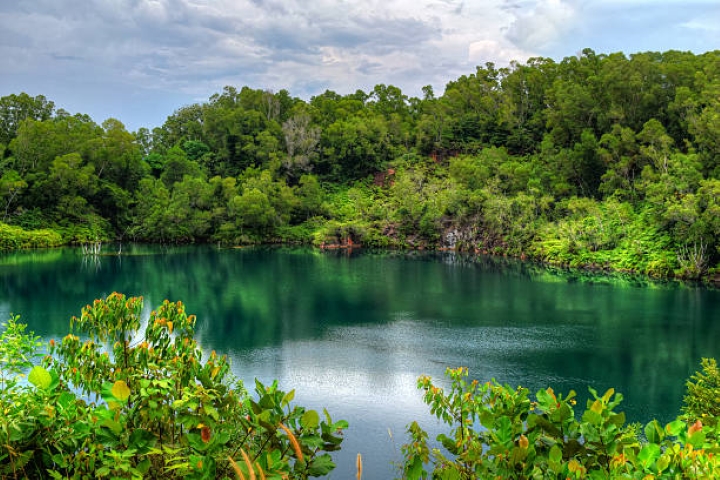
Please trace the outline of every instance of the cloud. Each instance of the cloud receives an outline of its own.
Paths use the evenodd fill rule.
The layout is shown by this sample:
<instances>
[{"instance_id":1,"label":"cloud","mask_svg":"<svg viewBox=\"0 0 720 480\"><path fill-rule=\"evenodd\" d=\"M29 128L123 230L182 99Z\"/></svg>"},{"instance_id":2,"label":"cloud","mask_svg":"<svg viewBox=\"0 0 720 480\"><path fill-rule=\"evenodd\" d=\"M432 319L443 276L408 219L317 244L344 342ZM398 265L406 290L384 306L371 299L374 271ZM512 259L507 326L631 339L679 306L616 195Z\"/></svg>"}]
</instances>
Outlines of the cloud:
<instances>
[{"instance_id":1,"label":"cloud","mask_svg":"<svg viewBox=\"0 0 720 480\"><path fill-rule=\"evenodd\" d=\"M570 32L576 27L578 14L577 7L569 0L538 0L531 4L515 2L506 2L506 8L515 12L516 17L507 30L506 38L519 48L527 50L546 50L555 46Z\"/></svg>"},{"instance_id":2,"label":"cloud","mask_svg":"<svg viewBox=\"0 0 720 480\"><path fill-rule=\"evenodd\" d=\"M717 22L718 19L699 18L695 18L688 21L681 23L680 27L690 30L695 31L711 33L716 34L720 33L720 26Z\"/></svg>"},{"instance_id":3,"label":"cloud","mask_svg":"<svg viewBox=\"0 0 720 480\"><path fill-rule=\"evenodd\" d=\"M470 61L480 65L490 62L500 65L505 65L510 60L516 60L522 63L533 55L529 52L518 48L509 43L503 44L499 41L491 40L480 40L470 44L468 55Z\"/></svg>"},{"instance_id":4,"label":"cloud","mask_svg":"<svg viewBox=\"0 0 720 480\"><path fill-rule=\"evenodd\" d=\"M678 1L621 0L331 0L33 0L0 1L0 54L3 59L3 73L0 77L0 96L26 90L32 85L48 97L54 91L64 94L93 84L94 98L104 98L105 109L120 105L127 111L130 100L140 98L185 98L189 102L204 99L228 85L290 90L290 94L307 98L328 89L347 94L361 88L368 91L377 83L394 84L410 95L421 95L420 87L430 84L439 93L446 83L491 60L500 66L540 55L559 59L588 46L600 50L620 47L627 51L675 42L682 49L678 38L695 50L717 42L718 8L709 0L696 0L689 5ZM146 115L155 124L161 114L146 111L146 102L137 106L137 118ZM52 98L60 106L62 98Z\"/></svg>"}]
</instances>

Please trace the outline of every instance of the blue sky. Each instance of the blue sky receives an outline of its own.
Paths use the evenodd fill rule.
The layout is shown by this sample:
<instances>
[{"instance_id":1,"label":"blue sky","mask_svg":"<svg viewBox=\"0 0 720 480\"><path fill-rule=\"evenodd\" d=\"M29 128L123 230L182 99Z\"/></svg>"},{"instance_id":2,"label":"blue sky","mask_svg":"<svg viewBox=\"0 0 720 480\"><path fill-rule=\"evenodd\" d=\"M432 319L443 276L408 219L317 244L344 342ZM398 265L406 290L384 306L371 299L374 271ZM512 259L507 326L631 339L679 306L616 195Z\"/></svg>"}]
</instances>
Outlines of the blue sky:
<instances>
[{"instance_id":1,"label":"blue sky","mask_svg":"<svg viewBox=\"0 0 720 480\"><path fill-rule=\"evenodd\" d=\"M383 83L398 86L409 96L420 96L422 86L431 84L439 95L447 83L489 61L505 67L512 59L522 62L536 55L558 60L590 47L598 53L680 50L699 53L720 48L720 2L713 0L334 0L0 0L0 96L16 93L42 94L69 112L87 113L98 123L110 117L121 120L129 130L159 126L177 107L204 101L227 85L287 91L305 100L328 89L344 94Z\"/></svg>"}]
</instances>

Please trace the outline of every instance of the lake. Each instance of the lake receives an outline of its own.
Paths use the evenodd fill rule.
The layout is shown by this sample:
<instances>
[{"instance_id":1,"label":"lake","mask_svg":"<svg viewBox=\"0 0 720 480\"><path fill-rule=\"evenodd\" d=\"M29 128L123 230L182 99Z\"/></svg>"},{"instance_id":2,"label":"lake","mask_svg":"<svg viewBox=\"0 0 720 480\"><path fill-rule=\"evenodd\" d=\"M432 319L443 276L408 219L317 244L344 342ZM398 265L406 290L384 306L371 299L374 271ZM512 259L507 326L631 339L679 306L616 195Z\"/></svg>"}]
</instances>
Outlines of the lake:
<instances>
[{"instance_id":1,"label":"lake","mask_svg":"<svg viewBox=\"0 0 720 480\"><path fill-rule=\"evenodd\" d=\"M334 418L350 421L342 451L334 455L338 466L330 478L354 478L356 454L363 454L365 479L393 478L396 472L392 462L400 462L405 425L414 419L435 433L439 424L429 414L415 386L418 375L428 374L440 381L446 367L468 366L472 378L525 386L534 391L548 386L565 393L573 388L585 400L590 385L601 392L613 386L626 397L621 407L630 421L671 420L679 411L687 377L698 368L701 357L720 357L720 291L699 286L545 269L528 262L451 253L322 251L302 248L217 249L213 247L156 247L123 245L123 256L84 257L78 248L0 254L0 319L14 312L43 338L58 338L67 334L70 316L79 314L83 306L114 291L144 296L147 312L166 299L183 301L198 318L198 340L205 350L229 354L236 374L251 388L255 377L268 383L277 378L284 390L296 389L296 403L314 408L326 407Z\"/></svg>"}]
</instances>

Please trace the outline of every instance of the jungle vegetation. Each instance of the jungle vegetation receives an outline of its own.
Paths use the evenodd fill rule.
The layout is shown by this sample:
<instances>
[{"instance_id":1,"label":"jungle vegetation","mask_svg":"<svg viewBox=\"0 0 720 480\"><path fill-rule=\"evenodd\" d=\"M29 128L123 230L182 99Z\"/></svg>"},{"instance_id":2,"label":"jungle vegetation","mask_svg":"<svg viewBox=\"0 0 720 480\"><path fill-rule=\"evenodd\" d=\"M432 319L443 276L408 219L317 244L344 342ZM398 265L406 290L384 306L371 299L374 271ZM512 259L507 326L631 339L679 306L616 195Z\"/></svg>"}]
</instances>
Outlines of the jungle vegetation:
<instances>
[{"instance_id":1,"label":"jungle vegetation","mask_svg":"<svg viewBox=\"0 0 720 480\"><path fill-rule=\"evenodd\" d=\"M559 61L536 57L501 69L489 63L448 83L441 97L425 86L422 98L408 97L396 86L379 84L370 91L345 94L327 91L305 101L287 92L228 87L205 102L179 107L161 127L128 132L120 121L110 118L98 124L86 115L66 112L41 95L14 94L0 98L0 248L18 248L113 240L153 242L213 242L227 245L266 242L336 245L347 243L396 248L451 248L527 257L554 264L631 271L656 276L713 277L720 263L717 238L720 228L720 50L699 54L681 51L598 54L589 49Z\"/></svg>"}]
</instances>

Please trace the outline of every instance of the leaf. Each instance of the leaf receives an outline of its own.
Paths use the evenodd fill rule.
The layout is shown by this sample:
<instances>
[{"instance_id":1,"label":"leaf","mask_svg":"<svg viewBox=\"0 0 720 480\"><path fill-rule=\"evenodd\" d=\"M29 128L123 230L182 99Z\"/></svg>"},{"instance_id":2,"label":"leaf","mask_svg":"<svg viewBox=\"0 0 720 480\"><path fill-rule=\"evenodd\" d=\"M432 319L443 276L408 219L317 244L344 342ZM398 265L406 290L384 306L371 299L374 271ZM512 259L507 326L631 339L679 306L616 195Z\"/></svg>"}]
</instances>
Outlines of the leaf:
<instances>
[{"instance_id":1,"label":"leaf","mask_svg":"<svg viewBox=\"0 0 720 480\"><path fill-rule=\"evenodd\" d=\"M102 426L108 428L112 433L116 435L120 435L122 433L123 429L122 425L118 422L112 419L107 418L102 421Z\"/></svg>"},{"instance_id":2,"label":"leaf","mask_svg":"<svg viewBox=\"0 0 720 480\"><path fill-rule=\"evenodd\" d=\"M208 443L210 441L211 437L211 431L209 427L205 426L204 425L201 429L201 438L204 443Z\"/></svg>"},{"instance_id":3,"label":"leaf","mask_svg":"<svg viewBox=\"0 0 720 480\"><path fill-rule=\"evenodd\" d=\"M637 458L642 464L646 468L653 464L658 457L660 456L661 452L660 446L656 444L646 444L639 453Z\"/></svg>"},{"instance_id":4,"label":"leaf","mask_svg":"<svg viewBox=\"0 0 720 480\"><path fill-rule=\"evenodd\" d=\"M440 434L437 436L437 440L440 441L444 448L454 455L457 455L459 451L459 447L454 440L450 438L444 434Z\"/></svg>"},{"instance_id":5,"label":"leaf","mask_svg":"<svg viewBox=\"0 0 720 480\"><path fill-rule=\"evenodd\" d=\"M697 420L693 425L689 427L688 432L688 437L691 437L702 430L703 426L701 421Z\"/></svg>"},{"instance_id":6,"label":"leaf","mask_svg":"<svg viewBox=\"0 0 720 480\"><path fill-rule=\"evenodd\" d=\"M129 440L129 446L137 450L141 454L145 453L155 444L156 440L155 436L150 432L150 431L138 428L131 433Z\"/></svg>"},{"instance_id":7,"label":"leaf","mask_svg":"<svg viewBox=\"0 0 720 480\"><path fill-rule=\"evenodd\" d=\"M644 432L648 442L655 444L659 444L663 440L664 434L659 423L655 420L654 420L646 425Z\"/></svg>"},{"instance_id":8,"label":"leaf","mask_svg":"<svg viewBox=\"0 0 720 480\"><path fill-rule=\"evenodd\" d=\"M665 430L667 433L669 435L677 437L685 428L685 423L680 420L676 420L666 425Z\"/></svg>"},{"instance_id":9,"label":"leaf","mask_svg":"<svg viewBox=\"0 0 720 480\"><path fill-rule=\"evenodd\" d=\"M568 470L572 473L584 472L584 467L575 459L571 459L569 463L568 464Z\"/></svg>"},{"instance_id":10,"label":"leaf","mask_svg":"<svg viewBox=\"0 0 720 480\"><path fill-rule=\"evenodd\" d=\"M116 381L112 387L111 392L114 398L121 402L127 401L130 395L130 390L125 381L121 380Z\"/></svg>"},{"instance_id":11,"label":"leaf","mask_svg":"<svg viewBox=\"0 0 720 480\"><path fill-rule=\"evenodd\" d=\"M324 454L312 459L309 466L308 472L310 476L314 476L318 477L326 475L335 468L335 464L334 464L330 455L328 454Z\"/></svg>"},{"instance_id":12,"label":"leaf","mask_svg":"<svg viewBox=\"0 0 720 480\"><path fill-rule=\"evenodd\" d=\"M303 428L314 429L318 427L320 421L319 414L313 410L309 410L302 415L300 422Z\"/></svg>"},{"instance_id":13,"label":"leaf","mask_svg":"<svg viewBox=\"0 0 720 480\"><path fill-rule=\"evenodd\" d=\"M285 406L287 405L294 399L295 395L295 390L293 389L285 394L282 399L281 401L281 405Z\"/></svg>"},{"instance_id":14,"label":"leaf","mask_svg":"<svg viewBox=\"0 0 720 480\"><path fill-rule=\"evenodd\" d=\"M563 461L562 460L562 451L560 447L556 444L550 449L549 456L550 460L555 463L558 464Z\"/></svg>"},{"instance_id":15,"label":"leaf","mask_svg":"<svg viewBox=\"0 0 720 480\"><path fill-rule=\"evenodd\" d=\"M140 473L144 475L148 473L152 464L151 466L151 462L149 458L146 458L138 464L137 468Z\"/></svg>"},{"instance_id":16,"label":"leaf","mask_svg":"<svg viewBox=\"0 0 720 480\"><path fill-rule=\"evenodd\" d=\"M610 399L615 392L614 388L611 388L607 390L603 396L602 399L605 403L609 402Z\"/></svg>"},{"instance_id":17,"label":"leaf","mask_svg":"<svg viewBox=\"0 0 720 480\"><path fill-rule=\"evenodd\" d=\"M423 464L421 458L416 455L413 459L412 463L406 464L405 469L405 473L407 480L420 480L425 472L423 469Z\"/></svg>"},{"instance_id":18,"label":"leaf","mask_svg":"<svg viewBox=\"0 0 720 480\"><path fill-rule=\"evenodd\" d=\"M46 390L51 386L52 381L52 377L47 370L40 366L35 366L30 372L28 377L28 381L32 384L41 389Z\"/></svg>"}]
</instances>

